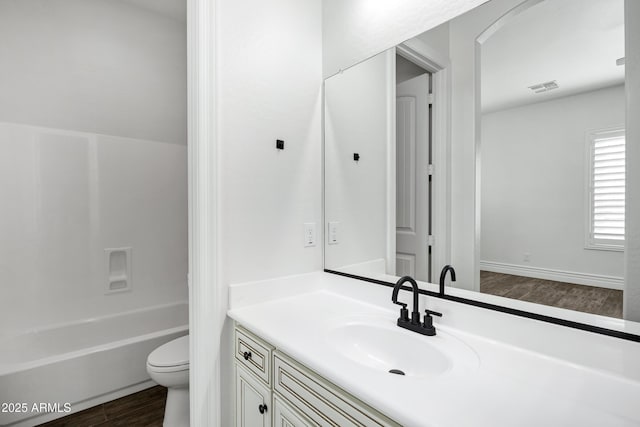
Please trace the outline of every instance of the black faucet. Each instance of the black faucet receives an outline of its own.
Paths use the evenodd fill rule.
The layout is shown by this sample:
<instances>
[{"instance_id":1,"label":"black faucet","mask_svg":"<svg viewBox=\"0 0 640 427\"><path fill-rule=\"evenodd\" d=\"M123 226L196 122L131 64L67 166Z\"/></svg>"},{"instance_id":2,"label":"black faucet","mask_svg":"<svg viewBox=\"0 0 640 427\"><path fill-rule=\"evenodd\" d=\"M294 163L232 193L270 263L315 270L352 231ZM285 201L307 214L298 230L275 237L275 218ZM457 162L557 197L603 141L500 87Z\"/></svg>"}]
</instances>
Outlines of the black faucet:
<instances>
[{"instance_id":1,"label":"black faucet","mask_svg":"<svg viewBox=\"0 0 640 427\"><path fill-rule=\"evenodd\" d=\"M421 334L431 336L436 335L436 332L431 315L442 316L442 314L429 310L425 310L424 324L420 322L419 303L418 299L419 295L419 289L415 280L409 276L404 276L398 280L393 290L392 297L392 301L393 303L401 306L400 315L397 321L398 326ZM402 286L405 282L409 282L412 286L413 296L413 304L411 318L410 320L409 317L406 303L398 302L398 294Z\"/></svg>"},{"instance_id":2,"label":"black faucet","mask_svg":"<svg viewBox=\"0 0 640 427\"><path fill-rule=\"evenodd\" d=\"M454 268L450 265L446 265L442 270L440 277L439 284L439 293L442 297L443 296L445 292L445 279L448 271L449 272L451 273L451 281L454 282L456 281L456 276Z\"/></svg>"}]
</instances>

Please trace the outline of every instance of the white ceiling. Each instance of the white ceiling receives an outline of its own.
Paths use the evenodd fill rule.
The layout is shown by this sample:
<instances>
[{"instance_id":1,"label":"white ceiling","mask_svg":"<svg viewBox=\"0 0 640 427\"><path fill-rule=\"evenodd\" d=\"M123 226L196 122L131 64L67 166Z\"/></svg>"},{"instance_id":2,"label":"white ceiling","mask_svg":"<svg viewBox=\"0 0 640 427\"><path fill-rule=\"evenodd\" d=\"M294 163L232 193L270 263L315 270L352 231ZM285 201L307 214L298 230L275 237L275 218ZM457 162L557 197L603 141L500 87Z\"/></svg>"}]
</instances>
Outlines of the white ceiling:
<instances>
[{"instance_id":1,"label":"white ceiling","mask_svg":"<svg viewBox=\"0 0 640 427\"><path fill-rule=\"evenodd\" d=\"M166 17L177 20L182 22L186 22L186 4L187 0L121 0L128 3L150 11L155 12Z\"/></svg>"},{"instance_id":2,"label":"white ceiling","mask_svg":"<svg viewBox=\"0 0 640 427\"><path fill-rule=\"evenodd\" d=\"M624 56L624 0L545 0L512 18L481 46L481 95L483 112L488 112L620 84L624 83L624 66L616 66L616 60ZM556 79L559 89L536 94L527 87Z\"/></svg>"}]
</instances>

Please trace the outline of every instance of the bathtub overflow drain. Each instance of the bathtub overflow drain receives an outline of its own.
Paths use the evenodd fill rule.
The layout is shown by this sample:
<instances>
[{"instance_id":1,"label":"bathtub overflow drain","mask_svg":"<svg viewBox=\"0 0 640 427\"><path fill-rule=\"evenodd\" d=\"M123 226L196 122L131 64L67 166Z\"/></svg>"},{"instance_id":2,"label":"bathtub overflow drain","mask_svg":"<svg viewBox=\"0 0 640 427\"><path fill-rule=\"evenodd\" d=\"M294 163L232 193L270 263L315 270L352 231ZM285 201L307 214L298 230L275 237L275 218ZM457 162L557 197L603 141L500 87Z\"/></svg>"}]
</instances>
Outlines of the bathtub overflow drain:
<instances>
[{"instance_id":1,"label":"bathtub overflow drain","mask_svg":"<svg viewBox=\"0 0 640 427\"><path fill-rule=\"evenodd\" d=\"M390 372L389 373L395 374L398 375L404 375L406 374L402 371L398 369L392 369L388 371Z\"/></svg>"}]
</instances>

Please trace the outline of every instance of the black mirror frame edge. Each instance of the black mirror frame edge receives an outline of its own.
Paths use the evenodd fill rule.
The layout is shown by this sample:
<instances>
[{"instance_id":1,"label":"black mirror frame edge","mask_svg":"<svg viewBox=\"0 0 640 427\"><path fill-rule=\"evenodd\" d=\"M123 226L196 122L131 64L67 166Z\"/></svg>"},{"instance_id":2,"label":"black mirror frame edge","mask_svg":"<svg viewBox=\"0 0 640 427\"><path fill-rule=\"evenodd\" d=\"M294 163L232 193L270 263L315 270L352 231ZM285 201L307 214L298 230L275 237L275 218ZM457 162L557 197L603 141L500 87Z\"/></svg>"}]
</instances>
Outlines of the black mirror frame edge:
<instances>
[{"instance_id":1,"label":"black mirror frame edge","mask_svg":"<svg viewBox=\"0 0 640 427\"><path fill-rule=\"evenodd\" d=\"M572 328L585 331L609 336L635 342L640 342L640 335L637 335L629 333L568 320L516 309L454 296L446 295L441 295L435 292L419 289L419 293L433 297L444 299L455 302L509 314ZM360 280L393 288L395 284L379 280L328 269L324 269L324 272ZM406 286L402 288L410 291L411 289Z\"/></svg>"}]
</instances>

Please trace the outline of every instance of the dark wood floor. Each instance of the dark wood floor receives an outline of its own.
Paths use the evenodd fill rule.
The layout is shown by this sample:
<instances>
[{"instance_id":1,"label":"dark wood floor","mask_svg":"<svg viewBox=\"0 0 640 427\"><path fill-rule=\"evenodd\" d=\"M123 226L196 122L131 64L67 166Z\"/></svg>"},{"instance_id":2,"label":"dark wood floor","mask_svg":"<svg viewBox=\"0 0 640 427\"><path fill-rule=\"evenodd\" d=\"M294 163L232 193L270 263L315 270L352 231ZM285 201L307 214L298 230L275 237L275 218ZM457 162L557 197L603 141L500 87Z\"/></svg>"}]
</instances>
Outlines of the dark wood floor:
<instances>
[{"instance_id":1,"label":"dark wood floor","mask_svg":"<svg viewBox=\"0 0 640 427\"><path fill-rule=\"evenodd\" d=\"M484 293L546 305L611 317L622 318L622 307L623 295L622 291L596 287L573 284L533 278L481 271L480 278L480 291Z\"/></svg>"},{"instance_id":2,"label":"dark wood floor","mask_svg":"<svg viewBox=\"0 0 640 427\"><path fill-rule=\"evenodd\" d=\"M108 427L124 426L129 427L162 427L167 390L159 385L145 390L63 417L41 425L48 427L89 427L93 426Z\"/></svg>"}]
</instances>

